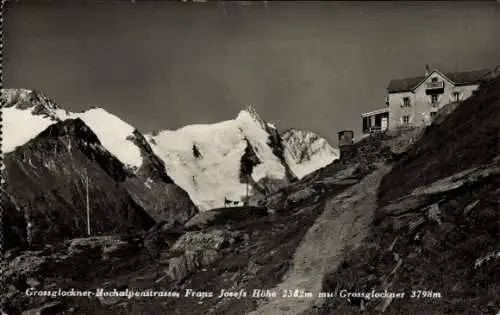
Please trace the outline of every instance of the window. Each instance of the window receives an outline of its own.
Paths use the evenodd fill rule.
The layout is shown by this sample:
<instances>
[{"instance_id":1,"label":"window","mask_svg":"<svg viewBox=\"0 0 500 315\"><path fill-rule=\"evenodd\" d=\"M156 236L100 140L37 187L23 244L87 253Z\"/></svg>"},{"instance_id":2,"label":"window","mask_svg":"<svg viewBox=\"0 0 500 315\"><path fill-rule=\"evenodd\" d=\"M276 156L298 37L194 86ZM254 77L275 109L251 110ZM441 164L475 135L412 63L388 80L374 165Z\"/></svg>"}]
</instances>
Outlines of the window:
<instances>
[{"instance_id":1,"label":"window","mask_svg":"<svg viewBox=\"0 0 500 315\"><path fill-rule=\"evenodd\" d=\"M409 107L411 106L410 99L409 97L404 97L403 99L403 103L402 107Z\"/></svg>"},{"instance_id":2,"label":"window","mask_svg":"<svg viewBox=\"0 0 500 315\"><path fill-rule=\"evenodd\" d=\"M410 116L405 115L404 117L403 115L403 124L408 125L410 121Z\"/></svg>"},{"instance_id":3,"label":"window","mask_svg":"<svg viewBox=\"0 0 500 315\"><path fill-rule=\"evenodd\" d=\"M456 102L458 102L460 99L460 93L458 92L453 92L452 97L453 97L453 101Z\"/></svg>"},{"instance_id":4,"label":"window","mask_svg":"<svg viewBox=\"0 0 500 315\"><path fill-rule=\"evenodd\" d=\"M433 77L431 80L432 83L433 81L433 83L438 81L438 78L437 77Z\"/></svg>"},{"instance_id":5,"label":"window","mask_svg":"<svg viewBox=\"0 0 500 315\"><path fill-rule=\"evenodd\" d=\"M433 118L436 116L437 112L430 112L430 117Z\"/></svg>"},{"instance_id":6,"label":"window","mask_svg":"<svg viewBox=\"0 0 500 315\"><path fill-rule=\"evenodd\" d=\"M431 101L432 105L437 105L438 103L438 95L431 95Z\"/></svg>"},{"instance_id":7,"label":"window","mask_svg":"<svg viewBox=\"0 0 500 315\"><path fill-rule=\"evenodd\" d=\"M369 128L369 124L368 117L363 117L363 132L366 133L367 133L367 132Z\"/></svg>"}]
</instances>

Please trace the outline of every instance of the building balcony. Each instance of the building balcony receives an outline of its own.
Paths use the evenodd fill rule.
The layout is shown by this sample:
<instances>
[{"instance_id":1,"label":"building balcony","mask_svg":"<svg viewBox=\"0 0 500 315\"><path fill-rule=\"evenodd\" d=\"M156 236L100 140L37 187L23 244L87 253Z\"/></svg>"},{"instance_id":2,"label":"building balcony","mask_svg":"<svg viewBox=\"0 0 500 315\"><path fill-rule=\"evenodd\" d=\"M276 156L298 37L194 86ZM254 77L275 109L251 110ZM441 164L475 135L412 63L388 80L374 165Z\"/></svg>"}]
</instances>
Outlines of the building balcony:
<instances>
[{"instance_id":1,"label":"building balcony","mask_svg":"<svg viewBox=\"0 0 500 315\"><path fill-rule=\"evenodd\" d=\"M364 135L378 133L386 131L388 128L387 124L382 125L384 126L380 125L365 126L362 131Z\"/></svg>"},{"instance_id":2,"label":"building balcony","mask_svg":"<svg viewBox=\"0 0 500 315\"><path fill-rule=\"evenodd\" d=\"M396 131L401 131L408 130L416 128L416 127L408 122L406 123L402 123L390 129L398 130Z\"/></svg>"},{"instance_id":3,"label":"building balcony","mask_svg":"<svg viewBox=\"0 0 500 315\"><path fill-rule=\"evenodd\" d=\"M383 128L379 126L372 126L367 129L363 130L363 135L366 136L374 134L382 133L386 131L387 129L388 128Z\"/></svg>"},{"instance_id":4,"label":"building balcony","mask_svg":"<svg viewBox=\"0 0 500 315\"><path fill-rule=\"evenodd\" d=\"M368 131L370 134L375 133L381 132L386 130L387 129L380 127L382 126L371 126L368 130Z\"/></svg>"},{"instance_id":5,"label":"building balcony","mask_svg":"<svg viewBox=\"0 0 500 315\"><path fill-rule=\"evenodd\" d=\"M432 82L426 83L426 88L427 90L444 89L444 81L438 81L436 82Z\"/></svg>"}]
</instances>

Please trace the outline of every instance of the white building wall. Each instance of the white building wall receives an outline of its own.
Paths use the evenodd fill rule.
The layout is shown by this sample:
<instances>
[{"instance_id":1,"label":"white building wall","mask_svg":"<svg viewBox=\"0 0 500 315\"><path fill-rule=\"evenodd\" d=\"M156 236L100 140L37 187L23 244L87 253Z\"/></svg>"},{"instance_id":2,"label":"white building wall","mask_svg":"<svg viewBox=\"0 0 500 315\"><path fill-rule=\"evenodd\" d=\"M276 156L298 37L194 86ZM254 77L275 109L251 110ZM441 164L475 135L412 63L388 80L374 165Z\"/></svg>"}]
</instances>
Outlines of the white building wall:
<instances>
[{"instance_id":1,"label":"white building wall","mask_svg":"<svg viewBox=\"0 0 500 315\"><path fill-rule=\"evenodd\" d=\"M403 116L410 116L410 126L415 126L430 123L431 119L431 112L438 111L441 107L454 101L453 96L453 92L458 92L460 101L464 100L472 95L473 91L477 89L479 85L456 86L446 78L442 77L439 72L433 72L427 79L412 92L389 93L389 128L393 129L403 125ZM432 106L432 102L431 95L426 95L427 83L432 82L433 77L437 77L439 81L444 81L444 94L438 94L438 101L436 107ZM410 107L402 107L404 97L409 97L411 105Z\"/></svg>"},{"instance_id":2,"label":"white building wall","mask_svg":"<svg viewBox=\"0 0 500 315\"><path fill-rule=\"evenodd\" d=\"M402 125L403 123L403 116L408 115L410 118L410 125L415 122L413 120L415 116L415 100L416 102L415 94L411 92L403 92L399 93L393 93L389 94L389 129L392 129ZM403 107L404 97L408 97L410 100L410 107Z\"/></svg>"}]
</instances>

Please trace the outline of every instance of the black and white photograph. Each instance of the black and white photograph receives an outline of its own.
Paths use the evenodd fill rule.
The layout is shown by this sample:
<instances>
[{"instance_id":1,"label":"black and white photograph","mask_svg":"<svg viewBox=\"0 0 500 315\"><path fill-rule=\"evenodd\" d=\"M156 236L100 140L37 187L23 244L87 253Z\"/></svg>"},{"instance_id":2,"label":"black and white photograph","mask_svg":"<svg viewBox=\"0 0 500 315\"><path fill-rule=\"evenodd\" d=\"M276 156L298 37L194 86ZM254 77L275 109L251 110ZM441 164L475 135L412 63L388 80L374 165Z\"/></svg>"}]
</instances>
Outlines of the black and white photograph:
<instances>
[{"instance_id":1,"label":"black and white photograph","mask_svg":"<svg viewBox=\"0 0 500 315\"><path fill-rule=\"evenodd\" d=\"M417 315L500 315L500 1L387 1L49 0L14 0L1 2L0 57L0 315L68 314L263 315L351 315L358 314Z\"/></svg>"}]
</instances>

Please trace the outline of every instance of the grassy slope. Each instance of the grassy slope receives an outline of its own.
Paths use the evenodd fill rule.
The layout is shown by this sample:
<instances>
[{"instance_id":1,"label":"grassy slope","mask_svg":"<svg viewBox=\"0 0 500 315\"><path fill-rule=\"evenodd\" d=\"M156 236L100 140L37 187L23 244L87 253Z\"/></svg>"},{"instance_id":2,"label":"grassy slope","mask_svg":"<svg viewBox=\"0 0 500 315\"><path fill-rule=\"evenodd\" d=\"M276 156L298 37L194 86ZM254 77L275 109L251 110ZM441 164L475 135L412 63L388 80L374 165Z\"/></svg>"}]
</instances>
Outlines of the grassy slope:
<instances>
[{"instance_id":1,"label":"grassy slope","mask_svg":"<svg viewBox=\"0 0 500 315\"><path fill-rule=\"evenodd\" d=\"M437 180L474 166L490 163L499 154L500 148L500 80L496 79L481 87L474 96L466 100L439 125L433 125L429 127L424 138L420 139L408 152L406 157L399 163L395 165L391 172L383 181L380 188L379 201L381 206L405 195L417 187L429 184Z\"/></svg>"}]
</instances>

